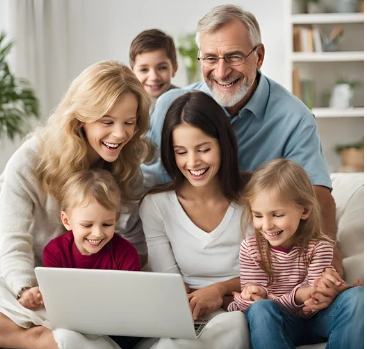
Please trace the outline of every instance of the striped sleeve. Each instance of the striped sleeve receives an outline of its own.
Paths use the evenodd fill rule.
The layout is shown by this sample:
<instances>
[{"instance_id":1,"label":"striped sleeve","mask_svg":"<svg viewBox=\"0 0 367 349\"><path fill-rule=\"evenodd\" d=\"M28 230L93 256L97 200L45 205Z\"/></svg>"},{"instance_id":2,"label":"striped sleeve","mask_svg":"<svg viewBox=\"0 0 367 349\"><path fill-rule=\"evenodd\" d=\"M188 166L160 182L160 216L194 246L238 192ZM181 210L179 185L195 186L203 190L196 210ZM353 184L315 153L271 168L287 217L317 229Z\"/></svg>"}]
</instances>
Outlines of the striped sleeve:
<instances>
[{"instance_id":1,"label":"striped sleeve","mask_svg":"<svg viewBox=\"0 0 367 349\"><path fill-rule=\"evenodd\" d=\"M312 241L309 246L307 253L307 258L311 261L308 265L307 271L307 275L301 284L296 285L291 292L282 295L278 297L274 297L273 300L279 304L282 308L289 312L290 312L299 317L308 318L314 315L316 313L307 313L303 312L303 308L304 304L298 305L295 300L296 291L302 286L313 286L316 279L320 278L323 271L328 267L333 268L331 264L333 256L333 246L329 242L323 241Z\"/></svg>"},{"instance_id":2,"label":"striped sleeve","mask_svg":"<svg viewBox=\"0 0 367 349\"><path fill-rule=\"evenodd\" d=\"M262 286L267 293L267 289L266 287L268 280L266 273L262 270L258 264L257 259L258 254L257 250L256 241L253 236L247 239L244 239L241 245L239 258L240 264L240 268L241 290L242 291L248 283L255 283ZM233 301L228 307L228 311L234 311L239 310L245 312L247 309L254 301L248 301L243 299L239 296L235 296Z\"/></svg>"}]
</instances>

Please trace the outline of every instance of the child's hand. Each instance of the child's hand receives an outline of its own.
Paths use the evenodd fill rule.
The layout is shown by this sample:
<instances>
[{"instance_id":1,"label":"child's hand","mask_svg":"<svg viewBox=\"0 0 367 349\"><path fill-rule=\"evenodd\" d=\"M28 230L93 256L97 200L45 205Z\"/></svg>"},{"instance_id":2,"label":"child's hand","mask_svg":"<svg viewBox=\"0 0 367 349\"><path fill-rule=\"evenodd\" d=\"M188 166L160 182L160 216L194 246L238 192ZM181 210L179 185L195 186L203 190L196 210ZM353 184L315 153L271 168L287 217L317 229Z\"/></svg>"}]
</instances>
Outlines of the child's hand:
<instances>
[{"instance_id":1,"label":"child's hand","mask_svg":"<svg viewBox=\"0 0 367 349\"><path fill-rule=\"evenodd\" d=\"M22 292L18 301L23 307L30 309L34 309L38 308L43 307L43 298L38 286L37 287L33 287Z\"/></svg>"},{"instance_id":2,"label":"child's hand","mask_svg":"<svg viewBox=\"0 0 367 349\"><path fill-rule=\"evenodd\" d=\"M338 287L334 282L324 278L320 278L315 281L314 286L314 290L311 295L311 298L304 302L305 306L303 310L307 312L313 311L317 311L325 309L330 306L334 299L342 292L350 288L357 286L362 286L362 282L358 279L351 285L347 285L345 282L341 283L338 282Z\"/></svg>"},{"instance_id":3,"label":"child's hand","mask_svg":"<svg viewBox=\"0 0 367 349\"><path fill-rule=\"evenodd\" d=\"M326 268L322 274L321 273L320 282L322 283L329 287L338 287L345 284L345 282L336 271L331 268Z\"/></svg>"},{"instance_id":4,"label":"child's hand","mask_svg":"<svg viewBox=\"0 0 367 349\"><path fill-rule=\"evenodd\" d=\"M264 288L257 284L253 283L248 283L244 288L241 293L241 298L245 300L251 301L255 301L265 299L267 298L267 294Z\"/></svg>"}]
</instances>

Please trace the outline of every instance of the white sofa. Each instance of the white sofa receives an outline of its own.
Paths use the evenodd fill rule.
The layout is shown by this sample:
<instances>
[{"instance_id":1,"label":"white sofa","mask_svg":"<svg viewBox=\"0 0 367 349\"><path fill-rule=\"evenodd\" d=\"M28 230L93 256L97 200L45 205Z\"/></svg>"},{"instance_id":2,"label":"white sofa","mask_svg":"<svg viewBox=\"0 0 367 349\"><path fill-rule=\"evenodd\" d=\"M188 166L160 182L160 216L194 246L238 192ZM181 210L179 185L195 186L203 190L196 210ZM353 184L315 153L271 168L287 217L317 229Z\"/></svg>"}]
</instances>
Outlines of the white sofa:
<instances>
[{"instance_id":1,"label":"white sofa","mask_svg":"<svg viewBox=\"0 0 367 349\"><path fill-rule=\"evenodd\" d=\"M364 283L364 190L364 173L336 173L331 175L333 187L332 194L335 200L336 204L337 240L337 244L342 253L343 263L345 274L345 280L351 284L358 278ZM327 345L324 343L314 345L309 345L298 347L298 349L324 349Z\"/></svg>"},{"instance_id":2,"label":"white sofa","mask_svg":"<svg viewBox=\"0 0 367 349\"><path fill-rule=\"evenodd\" d=\"M331 175L333 189L332 194L335 200L336 204L337 241L337 245L342 253L344 272L344 278L348 284L352 284L358 277L364 283L364 173L336 173ZM327 346L323 342L322 344L301 346L299 349L323 349Z\"/></svg>"}]
</instances>

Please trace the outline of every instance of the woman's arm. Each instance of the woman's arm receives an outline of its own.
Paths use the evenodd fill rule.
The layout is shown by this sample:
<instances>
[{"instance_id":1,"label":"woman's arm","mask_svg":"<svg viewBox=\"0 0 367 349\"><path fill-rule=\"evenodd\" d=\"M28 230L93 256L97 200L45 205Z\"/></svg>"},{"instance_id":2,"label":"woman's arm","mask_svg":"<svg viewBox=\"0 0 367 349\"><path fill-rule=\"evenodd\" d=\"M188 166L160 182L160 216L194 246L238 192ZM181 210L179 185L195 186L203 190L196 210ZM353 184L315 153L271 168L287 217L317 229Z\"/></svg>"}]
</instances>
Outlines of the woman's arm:
<instances>
[{"instance_id":1,"label":"woman's arm","mask_svg":"<svg viewBox=\"0 0 367 349\"><path fill-rule=\"evenodd\" d=\"M1 189L0 198L0 258L1 274L14 294L17 295L23 287L32 287L37 285L37 281L34 272L34 264L33 237L30 232L31 227L33 223L33 209L35 204L33 199L36 195L34 193L34 187L39 188L30 163L33 160L27 156L27 151L20 154L18 149L18 153L12 156L0 178L0 185Z\"/></svg>"},{"instance_id":2,"label":"woman's arm","mask_svg":"<svg viewBox=\"0 0 367 349\"><path fill-rule=\"evenodd\" d=\"M189 301L194 320L201 316L214 311L220 308L223 304L225 296L231 296L234 291L238 292L240 289L240 281L239 277L221 282L219 282L199 290L193 290L188 296Z\"/></svg>"},{"instance_id":3,"label":"woman's arm","mask_svg":"<svg viewBox=\"0 0 367 349\"><path fill-rule=\"evenodd\" d=\"M149 195L143 199L140 209L140 215L147 244L148 250L148 257L151 269L156 272L181 273L177 265L171 245L170 241L167 235L165 228L164 220L151 195Z\"/></svg>"}]
</instances>

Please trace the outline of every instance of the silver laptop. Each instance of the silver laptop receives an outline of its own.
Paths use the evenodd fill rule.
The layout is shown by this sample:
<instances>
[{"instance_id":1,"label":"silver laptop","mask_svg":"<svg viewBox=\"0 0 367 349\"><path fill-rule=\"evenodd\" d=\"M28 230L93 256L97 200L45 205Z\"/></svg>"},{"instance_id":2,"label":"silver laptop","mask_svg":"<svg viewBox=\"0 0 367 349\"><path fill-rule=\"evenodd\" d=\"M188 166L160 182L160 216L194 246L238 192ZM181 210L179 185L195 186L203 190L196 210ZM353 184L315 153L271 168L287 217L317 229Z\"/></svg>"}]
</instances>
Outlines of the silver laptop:
<instances>
[{"instance_id":1,"label":"silver laptop","mask_svg":"<svg viewBox=\"0 0 367 349\"><path fill-rule=\"evenodd\" d=\"M194 323L188 301L182 276L178 274L105 270L70 269L37 267L35 271L43 298L49 321L53 328L64 328L86 334L134 336L138 337L183 338L193 339L198 337L207 321Z\"/></svg>"}]
</instances>

